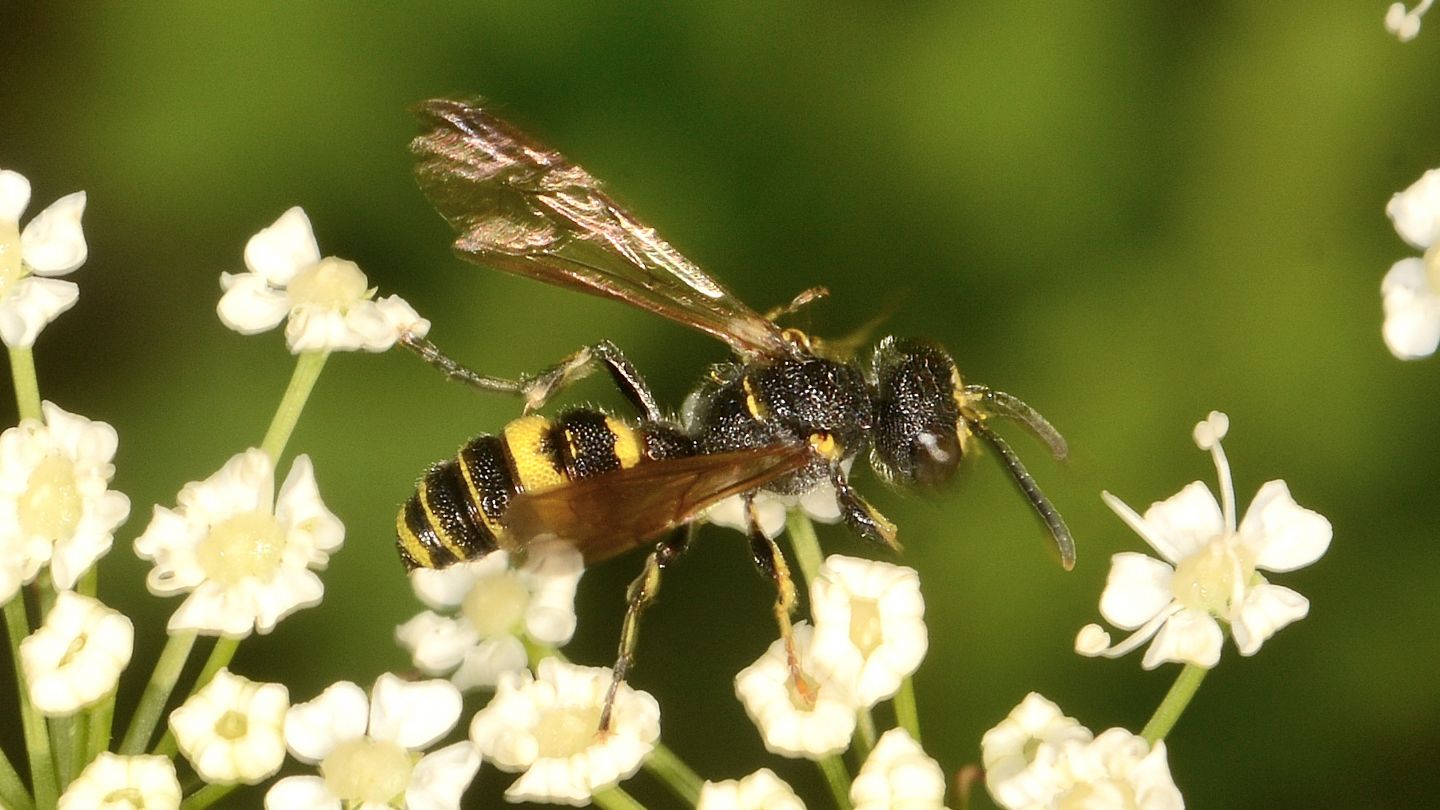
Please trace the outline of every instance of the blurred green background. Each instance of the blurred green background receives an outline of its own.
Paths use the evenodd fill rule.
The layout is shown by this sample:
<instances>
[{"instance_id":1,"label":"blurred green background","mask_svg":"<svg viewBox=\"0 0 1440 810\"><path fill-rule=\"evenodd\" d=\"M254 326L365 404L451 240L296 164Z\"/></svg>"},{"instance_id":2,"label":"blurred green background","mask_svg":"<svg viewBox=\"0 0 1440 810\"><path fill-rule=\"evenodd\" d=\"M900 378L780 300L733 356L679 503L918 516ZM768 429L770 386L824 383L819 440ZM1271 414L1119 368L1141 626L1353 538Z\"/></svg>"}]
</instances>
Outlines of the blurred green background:
<instances>
[{"instance_id":1,"label":"blurred green background","mask_svg":"<svg viewBox=\"0 0 1440 810\"><path fill-rule=\"evenodd\" d=\"M1189 431L1213 407L1231 415L1229 451L1242 504L1272 477L1334 523L1334 547L1315 567L1275 578L1312 599L1311 615L1244 660L1230 646L1169 741L1173 776L1192 807L1428 806L1440 791L1436 566L1440 361L1401 364L1380 342L1379 281L1390 263L1410 253L1382 215L1386 199L1440 162L1440 17L1404 46L1383 32L1384 3L639 3L6 3L0 7L0 163L33 181L32 212L72 189L89 192L80 304L45 332L35 352L44 397L117 427L121 437L116 484L134 508L104 568L100 593L140 626L122 715L164 640L156 631L177 603L149 597L129 545L158 504L261 437L294 364L278 333L242 339L215 318L219 272L241 270L244 241L295 203L309 212L323 252L356 260L382 292L402 294L435 322L431 338L476 368L505 376L537 369L584 343L607 337L625 347L665 401L677 404L707 364L726 357L722 345L642 312L465 265L448 254L449 232L413 186L405 146L414 129L406 105L433 95L487 96L511 118L582 163L695 260L761 309L821 282L835 294L809 317L817 333L847 332L898 290L908 294L886 328L945 342L969 378L1024 396L1068 435L1075 458L1062 469L1020 435L1014 442L1073 527L1082 555L1074 573L1061 572L1025 504L990 458L975 464L955 491L935 500L891 493L863 474L861 487L897 522L926 590L933 649L916 679L927 748L949 771L978 760L980 735L1035 689L1093 728L1142 726L1178 670L1076 657L1071 640L1096 612L1111 553L1143 547L1098 498L1106 488L1140 509L1214 473ZM301 701L340 677L362 682L407 664L391 633L418 609L391 548L393 514L423 467L516 414L515 402L477 396L400 353L332 358L289 448L313 456L324 496L348 527L347 543L326 574L326 601L243 645L233 668L251 678L284 681ZM659 697L666 741L709 779L732 778L768 764L825 807L814 768L768 756L732 694L731 680L772 638L768 585L753 573L738 533L711 529L667 579L661 604L647 617L634 684ZM635 556L592 570L581 583L579 634L567 652L582 663L609 663ZM485 768L472 802L487 807L511 779ZM821 528L827 549L867 554L839 528ZM669 799L643 774L626 786L659 808ZM617 404L600 381L580 387L577 401ZM3 746L17 757L17 723L2 714Z\"/></svg>"}]
</instances>

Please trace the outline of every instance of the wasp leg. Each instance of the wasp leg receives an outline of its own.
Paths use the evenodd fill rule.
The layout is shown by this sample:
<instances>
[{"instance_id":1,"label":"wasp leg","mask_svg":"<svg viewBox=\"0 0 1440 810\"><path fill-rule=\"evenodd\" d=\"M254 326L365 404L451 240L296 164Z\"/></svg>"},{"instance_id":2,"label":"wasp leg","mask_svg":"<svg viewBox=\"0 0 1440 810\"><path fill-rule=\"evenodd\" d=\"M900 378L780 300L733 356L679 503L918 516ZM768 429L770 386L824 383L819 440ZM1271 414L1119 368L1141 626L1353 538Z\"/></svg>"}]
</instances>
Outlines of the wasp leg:
<instances>
[{"instance_id":1,"label":"wasp leg","mask_svg":"<svg viewBox=\"0 0 1440 810\"><path fill-rule=\"evenodd\" d=\"M699 523L691 523L683 529L675 532L659 543L647 557L642 571L630 585L627 591L628 606L622 627L612 681L605 698L599 725L599 734L609 733L612 708L620 685L624 682L633 663L638 642L639 622L642 613L657 597L663 569L689 547Z\"/></svg>"},{"instance_id":2,"label":"wasp leg","mask_svg":"<svg viewBox=\"0 0 1440 810\"><path fill-rule=\"evenodd\" d=\"M791 618L797 603L796 589L787 563L777 544L761 530L753 506L753 496L747 495L744 500L746 520L753 561L762 574L772 581L777 591L773 611L785 648L788 669L797 694L803 702L813 705L816 698L812 684L802 671L794 639Z\"/></svg>"},{"instance_id":3,"label":"wasp leg","mask_svg":"<svg viewBox=\"0 0 1440 810\"><path fill-rule=\"evenodd\" d=\"M572 383L589 375L598 363L606 369L623 395L646 419L659 420L662 416L653 394L639 372L618 348L608 340L581 348L558 363L542 372L514 380L479 374L445 355L430 340L406 333L399 342L452 380L461 382L481 391L511 394L524 398L526 412L537 410L553 396Z\"/></svg>"},{"instance_id":4,"label":"wasp leg","mask_svg":"<svg viewBox=\"0 0 1440 810\"><path fill-rule=\"evenodd\" d=\"M858 493L849 483L843 470L837 465L832 471L832 480L842 517L849 528L864 539L897 551L899 550L896 526Z\"/></svg>"}]
</instances>

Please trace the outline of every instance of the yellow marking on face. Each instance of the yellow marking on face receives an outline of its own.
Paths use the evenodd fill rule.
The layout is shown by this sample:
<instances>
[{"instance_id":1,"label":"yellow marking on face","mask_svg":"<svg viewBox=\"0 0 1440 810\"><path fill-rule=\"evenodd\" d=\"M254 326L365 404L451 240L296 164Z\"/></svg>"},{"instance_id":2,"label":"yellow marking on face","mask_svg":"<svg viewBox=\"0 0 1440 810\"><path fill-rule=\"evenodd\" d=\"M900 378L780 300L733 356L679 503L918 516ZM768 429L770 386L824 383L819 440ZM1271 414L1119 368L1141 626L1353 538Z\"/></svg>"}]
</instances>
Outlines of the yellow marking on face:
<instances>
[{"instance_id":1,"label":"yellow marking on face","mask_svg":"<svg viewBox=\"0 0 1440 810\"><path fill-rule=\"evenodd\" d=\"M512 421L503 428L502 439L514 462L517 483L522 491L537 492L563 485L569 481L562 470L556 465L550 453L545 450L546 437L551 428L551 422L542 416L530 415Z\"/></svg>"},{"instance_id":2,"label":"yellow marking on face","mask_svg":"<svg viewBox=\"0 0 1440 810\"><path fill-rule=\"evenodd\" d=\"M745 394L745 405L748 413L754 418L759 421L763 421L766 417L766 410L760 402L752 385L751 379L747 376L742 379L742 387Z\"/></svg>"},{"instance_id":3,"label":"yellow marking on face","mask_svg":"<svg viewBox=\"0 0 1440 810\"><path fill-rule=\"evenodd\" d=\"M642 454L642 443L634 428L624 421L607 416L605 420L606 426L615 438L614 451L622 469L635 466L639 461Z\"/></svg>"},{"instance_id":4,"label":"yellow marking on face","mask_svg":"<svg viewBox=\"0 0 1440 810\"><path fill-rule=\"evenodd\" d=\"M830 460L838 460L838 448L832 435L825 432L817 432L809 436L809 443L820 455Z\"/></svg>"},{"instance_id":5,"label":"yellow marking on face","mask_svg":"<svg viewBox=\"0 0 1440 810\"><path fill-rule=\"evenodd\" d=\"M406 507L402 506L397 516L397 536L402 547L415 562L421 567L434 568L434 561L432 556L409 527L406 520Z\"/></svg>"}]
</instances>

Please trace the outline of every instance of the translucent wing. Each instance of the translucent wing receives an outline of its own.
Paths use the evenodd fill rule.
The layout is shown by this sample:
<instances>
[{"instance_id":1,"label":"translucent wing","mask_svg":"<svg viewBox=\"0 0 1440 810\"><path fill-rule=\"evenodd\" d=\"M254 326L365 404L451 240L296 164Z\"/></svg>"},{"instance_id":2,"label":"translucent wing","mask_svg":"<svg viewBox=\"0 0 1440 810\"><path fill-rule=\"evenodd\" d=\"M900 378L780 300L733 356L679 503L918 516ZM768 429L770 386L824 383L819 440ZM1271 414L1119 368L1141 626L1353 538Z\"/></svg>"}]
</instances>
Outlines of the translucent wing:
<instances>
[{"instance_id":1,"label":"translucent wing","mask_svg":"<svg viewBox=\"0 0 1440 810\"><path fill-rule=\"evenodd\" d=\"M805 445L778 445L758 449L655 461L583 479L533 494L521 494L512 500L506 513L507 531L521 544L550 533L576 545L589 565L638 547L666 532L692 520L709 507L730 496L752 490L804 466L813 456Z\"/></svg>"},{"instance_id":2,"label":"translucent wing","mask_svg":"<svg viewBox=\"0 0 1440 810\"><path fill-rule=\"evenodd\" d=\"M453 247L470 261L554 284L624 301L713 335L741 354L780 354L794 351L778 327L744 304L608 196L592 175L480 107L457 100L435 99L416 107L424 131L411 142L419 184L437 209L460 234Z\"/></svg>"}]
</instances>

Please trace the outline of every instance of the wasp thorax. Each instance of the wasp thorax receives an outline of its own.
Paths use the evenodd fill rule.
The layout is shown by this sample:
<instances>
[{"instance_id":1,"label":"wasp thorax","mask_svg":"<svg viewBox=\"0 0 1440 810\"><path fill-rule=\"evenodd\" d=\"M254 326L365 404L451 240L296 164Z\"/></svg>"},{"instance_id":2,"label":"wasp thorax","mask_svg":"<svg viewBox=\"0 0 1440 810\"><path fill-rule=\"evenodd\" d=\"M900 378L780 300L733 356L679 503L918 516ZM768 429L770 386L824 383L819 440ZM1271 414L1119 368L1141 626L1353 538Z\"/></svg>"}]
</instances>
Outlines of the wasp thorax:
<instances>
[{"instance_id":1,"label":"wasp thorax","mask_svg":"<svg viewBox=\"0 0 1440 810\"><path fill-rule=\"evenodd\" d=\"M945 482L954 474L964 452L958 427L961 416L955 396L957 376L952 359L938 347L916 341L899 341L887 337L876 350L872 363L872 373L876 389L874 430L871 459L877 474L898 485L936 486Z\"/></svg>"}]
</instances>

